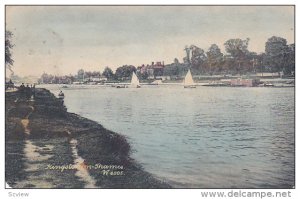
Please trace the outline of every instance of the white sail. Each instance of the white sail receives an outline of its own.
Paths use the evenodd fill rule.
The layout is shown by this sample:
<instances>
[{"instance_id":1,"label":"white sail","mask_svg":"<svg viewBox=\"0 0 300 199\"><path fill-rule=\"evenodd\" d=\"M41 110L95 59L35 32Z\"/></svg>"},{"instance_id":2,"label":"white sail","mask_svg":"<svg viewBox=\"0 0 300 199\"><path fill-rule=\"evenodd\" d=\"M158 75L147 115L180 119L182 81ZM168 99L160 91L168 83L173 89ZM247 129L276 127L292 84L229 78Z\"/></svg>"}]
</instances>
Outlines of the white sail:
<instances>
[{"instance_id":1,"label":"white sail","mask_svg":"<svg viewBox=\"0 0 300 199\"><path fill-rule=\"evenodd\" d=\"M130 87L134 87L135 88L140 87L139 79L138 78L135 73L134 71L132 75L131 83Z\"/></svg>"},{"instance_id":2,"label":"white sail","mask_svg":"<svg viewBox=\"0 0 300 199\"><path fill-rule=\"evenodd\" d=\"M183 81L184 86L195 86L193 79L191 74L190 69L189 69L185 77L184 82Z\"/></svg>"}]
</instances>

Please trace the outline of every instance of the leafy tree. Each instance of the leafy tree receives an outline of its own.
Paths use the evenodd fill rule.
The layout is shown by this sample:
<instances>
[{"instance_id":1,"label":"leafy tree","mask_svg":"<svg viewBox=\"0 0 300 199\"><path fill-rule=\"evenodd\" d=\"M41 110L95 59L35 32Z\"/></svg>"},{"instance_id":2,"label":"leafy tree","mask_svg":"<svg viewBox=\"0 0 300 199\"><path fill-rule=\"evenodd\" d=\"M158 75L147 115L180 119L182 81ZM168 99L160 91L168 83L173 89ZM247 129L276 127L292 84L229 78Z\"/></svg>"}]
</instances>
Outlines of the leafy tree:
<instances>
[{"instance_id":1,"label":"leafy tree","mask_svg":"<svg viewBox=\"0 0 300 199\"><path fill-rule=\"evenodd\" d=\"M184 73L186 73L188 69L188 65L185 63L179 63L178 59L176 57L174 60L174 63L167 65L164 67L163 75L168 76L182 76L186 74Z\"/></svg>"},{"instance_id":2,"label":"leafy tree","mask_svg":"<svg viewBox=\"0 0 300 199\"><path fill-rule=\"evenodd\" d=\"M79 69L77 73L78 77L79 80L83 80L85 72L83 69Z\"/></svg>"},{"instance_id":3,"label":"leafy tree","mask_svg":"<svg viewBox=\"0 0 300 199\"><path fill-rule=\"evenodd\" d=\"M85 72L85 77L88 78L92 76L92 72L88 71Z\"/></svg>"},{"instance_id":4,"label":"leafy tree","mask_svg":"<svg viewBox=\"0 0 300 199\"><path fill-rule=\"evenodd\" d=\"M108 79L113 79L114 78L114 74L112 70L112 69L107 66L107 68L106 66L102 74L104 76Z\"/></svg>"},{"instance_id":5,"label":"leafy tree","mask_svg":"<svg viewBox=\"0 0 300 199\"><path fill-rule=\"evenodd\" d=\"M12 32L8 31L6 31L5 34L5 64L7 68L8 69L13 73L12 69L11 68L12 64L13 66L14 60L12 58L12 50L14 46L11 41L11 40L13 36Z\"/></svg>"},{"instance_id":6,"label":"leafy tree","mask_svg":"<svg viewBox=\"0 0 300 199\"><path fill-rule=\"evenodd\" d=\"M126 79L130 79L131 76L133 72L137 71L136 70L135 66L131 65L124 65L124 66L117 68L115 75L118 79L122 79L122 80Z\"/></svg>"},{"instance_id":7,"label":"leafy tree","mask_svg":"<svg viewBox=\"0 0 300 199\"><path fill-rule=\"evenodd\" d=\"M271 68L272 72L276 72L283 71L288 74L290 74L293 70L294 72L294 68L295 60L294 62L295 56L295 48L294 44L293 44L289 46L288 47L286 39L279 37L274 36L270 38L266 42L265 46L265 50L266 56L265 61Z\"/></svg>"},{"instance_id":8,"label":"leafy tree","mask_svg":"<svg viewBox=\"0 0 300 199\"><path fill-rule=\"evenodd\" d=\"M43 83L48 84L53 82L54 80L54 76L50 74L50 75L46 73L43 73L40 79L40 82Z\"/></svg>"},{"instance_id":9,"label":"leafy tree","mask_svg":"<svg viewBox=\"0 0 300 199\"><path fill-rule=\"evenodd\" d=\"M74 82L75 81L75 77L70 74L67 76L68 80L69 78L71 82Z\"/></svg>"},{"instance_id":10,"label":"leafy tree","mask_svg":"<svg viewBox=\"0 0 300 199\"><path fill-rule=\"evenodd\" d=\"M293 74L295 71L295 44L290 44L288 47L288 52L286 58L286 62L287 62L284 72L287 74Z\"/></svg>"},{"instance_id":11,"label":"leafy tree","mask_svg":"<svg viewBox=\"0 0 300 199\"><path fill-rule=\"evenodd\" d=\"M102 74L98 71L93 71L91 75L94 77L98 77Z\"/></svg>"},{"instance_id":12,"label":"leafy tree","mask_svg":"<svg viewBox=\"0 0 300 199\"><path fill-rule=\"evenodd\" d=\"M204 72L205 71L206 65L205 63L207 59L206 55L204 50L194 45L191 45L190 48L192 53L191 58L191 69L193 69L193 73L195 74L199 74Z\"/></svg>"},{"instance_id":13,"label":"leafy tree","mask_svg":"<svg viewBox=\"0 0 300 199\"><path fill-rule=\"evenodd\" d=\"M186 51L186 55L183 59L183 62L188 65L190 64L190 55L191 47L189 47L186 45L184 49L185 53Z\"/></svg>"},{"instance_id":14,"label":"leafy tree","mask_svg":"<svg viewBox=\"0 0 300 199\"><path fill-rule=\"evenodd\" d=\"M240 73L238 74L244 73L244 72L249 70L250 64L250 60L246 57L249 55L248 46L250 40L248 37L246 40L242 40L242 39L237 38L235 39L231 39L227 40L224 44L226 52L231 56L229 58L227 55L226 59L227 58L226 62L232 62L233 66L230 70L231 71L234 73Z\"/></svg>"},{"instance_id":15,"label":"leafy tree","mask_svg":"<svg viewBox=\"0 0 300 199\"><path fill-rule=\"evenodd\" d=\"M220 68L221 63L223 60L223 54L220 49L216 44L212 44L208 50L206 54L207 54L207 59L210 69L211 73L213 71L219 70Z\"/></svg>"},{"instance_id":16,"label":"leafy tree","mask_svg":"<svg viewBox=\"0 0 300 199\"><path fill-rule=\"evenodd\" d=\"M198 66L202 64L207 58L205 54L204 50L196 46L192 45L191 46L192 53L191 60L192 66Z\"/></svg>"},{"instance_id":17,"label":"leafy tree","mask_svg":"<svg viewBox=\"0 0 300 199\"><path fill-rule=\"evenodd\" d=\"M248 50L248 46L250 39L248 38L245 40L243 40L238 38L236 39L231 39L227 40L224 44L226 52L230 54L233 58L237 59L241 59L249 52Z\"/></svg>"},{"instance_id":18,"label":"leafy tree","mask_svg":"<svg viewBox=\"0 0 300 199\"><path fill-rule=\"evenodd\" d=\"M80 76L81 76L85 73L83 69L79 69L77 73L79 77Z\"/></svg>"},{"instance_id":19,"label":"leafy tree","mask_svg":"<svg viewBox=\"0 0 300 199\"><path fill-rule=\"evenodd\" d=\"M212 44L208 50L207 54L207 58L210 60L217 61L221 61L223 57L223 53L221 53L221 51L219 47L215 44Z\"/></svg>"}]
</instances>

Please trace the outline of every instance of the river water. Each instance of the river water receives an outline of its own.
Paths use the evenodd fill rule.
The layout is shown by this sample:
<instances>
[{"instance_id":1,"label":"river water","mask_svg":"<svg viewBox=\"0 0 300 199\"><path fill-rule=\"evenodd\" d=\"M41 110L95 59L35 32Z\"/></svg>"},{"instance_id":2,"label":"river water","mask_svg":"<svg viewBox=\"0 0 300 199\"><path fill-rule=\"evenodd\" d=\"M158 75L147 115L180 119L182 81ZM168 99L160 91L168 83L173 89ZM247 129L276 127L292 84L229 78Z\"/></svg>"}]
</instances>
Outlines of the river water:
<instances>
[{"instance_id":1,"label":"river water","mask_svg":"<svg viewBox=\"0 0 300 199\"><path fill-rule=\"evenodd\" d=\"M294 161L294 88L241 88L219 87L198 87L194 89L185 89L180 85L166 86L144 86L139 89L128 88L122 89L100 86L70 86L66 88L56 85L41 85L51 90L54 94L58 94L60 88L66 94L65 103L69 112L73 112L98 122L106 128L126 136L133 149L132 157L142 164L145 170L175 187L184 188L293 188L295 168Z\"/></svg>"}]
</instances>

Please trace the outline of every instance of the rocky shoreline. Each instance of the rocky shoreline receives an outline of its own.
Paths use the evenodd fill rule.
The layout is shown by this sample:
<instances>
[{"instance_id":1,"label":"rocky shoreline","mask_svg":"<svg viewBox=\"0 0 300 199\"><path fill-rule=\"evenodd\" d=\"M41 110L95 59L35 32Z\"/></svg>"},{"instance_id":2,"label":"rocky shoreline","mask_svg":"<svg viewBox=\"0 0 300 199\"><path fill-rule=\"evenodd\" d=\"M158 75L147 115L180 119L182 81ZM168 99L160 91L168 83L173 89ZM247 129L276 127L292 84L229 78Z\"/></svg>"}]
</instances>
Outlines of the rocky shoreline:
<instances>
[{"instance_id":1,"label":"rocky shoreline","mask_svg":"<svg viewBox=\"0 0 300 199\"><path fill-rule=\"evenodd\" d=\"M22 94L18 91L14 92L6 92L5 121L5 175L7 184L14 188L172 188L166 183L157 179L149 173L143 170L142 166L130 157L130 153L131 149L125 137L106 129L99 124L75 114L67 112L62 102L46 89L36 89L34 100L27 100L22 98Z\"/></svg>"}]
</instances>

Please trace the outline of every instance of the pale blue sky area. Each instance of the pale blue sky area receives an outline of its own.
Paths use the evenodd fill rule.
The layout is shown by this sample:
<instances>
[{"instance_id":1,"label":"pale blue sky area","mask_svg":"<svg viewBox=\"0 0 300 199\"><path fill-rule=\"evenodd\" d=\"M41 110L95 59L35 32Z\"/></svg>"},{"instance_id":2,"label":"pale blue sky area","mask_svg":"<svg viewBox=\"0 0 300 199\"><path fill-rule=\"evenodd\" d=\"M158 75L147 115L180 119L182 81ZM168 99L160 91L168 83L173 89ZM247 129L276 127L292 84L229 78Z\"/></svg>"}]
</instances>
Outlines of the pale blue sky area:
<instances>
[{"instance_id":1,"label":"pale blue sky area","mask_svg":"<svg viewBox=\"0 0 300 199\"><path fill-rule=\"evenodd\" d=\"M6 6L6 27L14 33L13 43L16 45L13 51L15 73L21 76L30 75L39 75L45 72L58 75L63 74L76 73L78 69L102 71L106 65L114 69L125 64L139 65L151 63L153 61L163 61L170 64L177 57L181 62L184 55L183 46L193 44L207 51L211 44L216 43L224 51L223 43L227 40L233 38L250 39L249 50L263 53L266 40L274 35L286 38L289 44L294 42L294 6L134 6L130 7L126 6Z\"/></svg>"}]
</instances>

